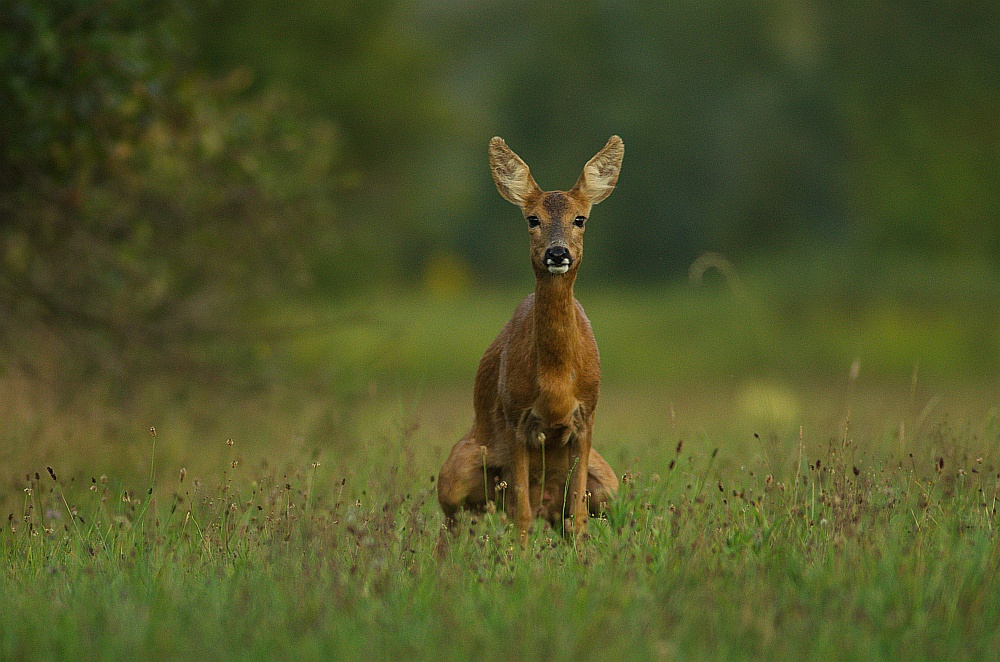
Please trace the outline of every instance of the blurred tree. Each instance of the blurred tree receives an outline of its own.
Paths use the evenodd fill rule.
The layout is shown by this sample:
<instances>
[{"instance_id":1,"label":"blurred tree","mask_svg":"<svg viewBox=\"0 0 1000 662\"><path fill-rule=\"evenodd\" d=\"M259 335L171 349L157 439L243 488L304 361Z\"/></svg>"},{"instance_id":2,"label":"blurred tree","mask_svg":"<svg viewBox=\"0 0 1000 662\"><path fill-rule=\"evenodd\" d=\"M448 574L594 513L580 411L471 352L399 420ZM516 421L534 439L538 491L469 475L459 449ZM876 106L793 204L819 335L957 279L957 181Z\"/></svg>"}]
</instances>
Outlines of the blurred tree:
<instances>
[{"instance_id":1,"label":"blurred tree","mask_svg":"<svg viewBox=\"0 0 1000 662\"><path fill-rule=\"evenodd\" d=\"M864 256L894 250L949 259L958 256L998 259L1000 152L996 151L1000 96L1000 4L978 0L953 5L893 0L850 2L767 0L749 3L555 2L551 3L423 1L426 34L445 51L453 105L467 110L463 138L471 141L465 161L483 171L482 144L494 133L502 134L538 170L544 186L567 186L582 162L611 133L621 133L628 149L617 198L589 229L600 238L588 243L588 260L600 265L583 273L633 280L682 276L689 261L705 250L718 250L735 259L840 247ZM451 239L490 277L502 277L521 248L484 219L513 217L489 188L488 177L479 177L464 205L450 212L461 231Z\"/></svg>"},{"instance_id":2,"label":"blurred tree","mask_svg":"<svg viewBox=\"0 0 1000 662\"><path fill-rule=\"evenodd\" d=\"M787 61L775 43L770 3L729 3L561 2L551 3L505 2L455 3L425 3L435 39L448 52L456 106L475 108L478 150L490 133L501 133L539 171L543 186L569 186L584 162L613 133L620 133L626 142L625 170L614 200L589 230L599 237L588 244L588 260L597 264L588 271L611 279L648 280L681 277L692 260L704 250L719 250L734 258L795 242L846 235L841 180L845 139L825 96L826 90L810 71ZM482 183L483 194L459 213L466 233L459 240L495 278L517 249L481 219L512 216Z\"/></svg>"},{"instance_id":3,"label":"blurred tree","mask_svg":"<svg viewBox=\"0 0 1000 662\"><path fill-rule=\"evenodd\" d=\"M366 287L408 279L440 244L439 226L434 222L441 206L441 191L428 183L447 161L442 145L460 111L445 105L436 88L440 77L442 51L419 30L412 3L404 0L308 0L292 3L275 0L214 0L201 9L193 34L200 46L200 64L218 75L237 67L253 71L257 90L273 86L298 90L310 111L333 119L338 127L348 186L341 199L344 212L340 220L355 258L369 267L352 278L334 258L317 265L316 273L325 285L334 286L354 281Z\"/></svg>"},{"instance_id":4,"label":"blurred tree","mask_svg":"<svg viewBox=\"0 0 1000 662\"><path fill-rule=\"evenodd\" d=\"M4 111L0 116L0 181L8 191L37 177L48 177L55 183L74 187L104 176L117 144L134 140L162 104L171 81L172 56L180 53L173 41L168 17L178 10L169 0L130 0L99 3L68 0L5 0L0 17L0 61L3 74L0 84Z\"/></svg>"},{"instance_id":5,"label":"blurred tree","mask_svg":"<svg viewBox=\"0 0 1000 662\"><path fill-rule=\"evenodd\" d=\"M511 238L505 219L517 218L492 191L483 150L490 135L503 134L536 169L544 187L568 186L581 164L612 133L621 133L627 144L626 170L613 205L599 211L584 277L643 280L683 277L689 262L705 250L718 250L737 260L836 246L864 254L895 247L936 255L997 255L995 138L998 14L995 3L971 0L953 9L933 3L760 0L756 2L647 3L638 0L535 3L488 0L355 0L337 3L215 0L194 31L206 64L219 73L241 65L254 71L258 86L285 85L302 91L314 111L336 119L354 187L346 197L343 228L355 253L381 265L376 280L391 281L440 264L441 256L471 266L481 279L510 278L524 248Z\"/></svg>"},{"instance_id":6,"label":"blurred tree","mask_svg":"<svg viewBox=\"0 0 1000 662\"><path fill-rule=\"evenodd\" d=\"M873 250L913 253L924 256L1000 259L1000 82L1000 4L987 0L970 0L958 3L882 1L850 2L827 10L825 77L832 82L831 105L835 103L850 136L849 198L856 221L855 235L859 243Z\"/></svg>"},{"instance_id":7,"label":"blurred tree","mask_svg":"<svg viewBox=\"0 0 1000 662\"><path fill-rule=\"evenodd\" d=\"M531 275L508 267L525 256L509 225L518 215L494 193L484 155L488 138L499 133L526 159L545 188L571 186L584 161L614 132L626 139L625 170L613 202L597 211L584 278L618 280L682 278L694 257L711 249L737 261L837 245L858 256L884 252L1000 260L998 119L1000 112L1000 4L971 0L953 6L896 0L649 3L638 0L530 3L525 0L360 0L281 3L274 0L214 0L196 5L174 0L0 0L0 343L25 355L34 329L60 329L90 350L66 352L124 366L166 355L191 360L187 340L239 325L261 300L281 293L411 282L423 270L429 283L464 282L468 267L484 282Z\"/></svg>"},{"instance_id":8,"label":"blurred tree","mask_svg":"<svg viewBox=\"0 0 1000 662\"><path fill-rule=\"evenodd\" d=\"M241 69L215 83L198 75L181 37L189 16L184 5L168 0L32 0L6 1L2 15L3 37L0 41L0 92L3 96L0 141L0 339L3 360L57 379L69 368L100 368L125 376L141 370L212 365L198 341L242 333L223 353L230 358L252 351L253 314L266 298L310 286L315 257L337 252L334 200L341 187L336 126L307 113L296 98L267 90L247 95L253 76Z\"/></svg>"}]
</instances>

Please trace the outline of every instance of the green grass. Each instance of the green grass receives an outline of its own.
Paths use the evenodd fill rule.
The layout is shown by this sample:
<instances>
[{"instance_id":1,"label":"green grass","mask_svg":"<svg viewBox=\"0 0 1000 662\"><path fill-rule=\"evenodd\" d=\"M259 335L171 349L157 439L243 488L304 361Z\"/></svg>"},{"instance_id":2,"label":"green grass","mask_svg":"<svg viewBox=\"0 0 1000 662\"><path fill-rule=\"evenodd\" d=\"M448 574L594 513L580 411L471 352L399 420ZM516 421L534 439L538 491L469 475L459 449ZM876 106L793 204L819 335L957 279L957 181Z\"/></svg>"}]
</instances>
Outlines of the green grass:
<instances>
[{"instance_id":1,"label":"green grass","mask_svg":"<svg viewBox=\"0 0 1000 662\"><path fill-rule=\"evenodd\" d=\"M505 293L442 302L412 297L352 301L300 319L316 329L259 350L276 376L273 388L234 400L195 385L145 384L128 407L110 405L81 384L68 405L9 374L0 384L0 659L553 659L989 659L1000 649L1000 554L995 507L1000 491L1000 426L995 385L988 377L961 380L967 355L933 353L934 343L962 344L927 330L896 358L867 355L832 337L848 325L788 321L764 295L753 295L770 322L756 327L727 290L711 289L584 298L601 344L606 374L594 443L625 478L620 496L603 519L592 521L589 538L570 542L538 523L523 555L502 512L462 521L456 534L442 534L433 478L449 449L471 422L471 382L476 360L519 297ZM880 340L859 316L859 339ZM793 369L817 352L819 370ZM847 375L853 356L862 359L858 378ZM796 338L796 333L814 327L820 338Z\"/></svg>"},{"instance_id":2,"label":"green grass","mask_svg":"<svg viewBox=\"0 0 1000 662\"><path fill-rule=\"evenodd\" d=\"M148 465L125 480L40 468L26 477L0 536L0 656L6 659L338 658L557 659L820 658L824 659L989 658L1000 644L1000 581L995 509L998 492L998 425L989 414L978 423L931 417L903 448L891 434L871 436L862 420L810 434L777 433L758 418L759 438L722 424L717 433L703 425L723 403L714 398L653 409L627 391L609 394L601 447L628 478L605 520L592 522L590 538L573 543L538 525L523 556L502 513L464 521L456 535L442 535L432 480L439 454L455 437L439 439L439 427L421 424L421 411L450 413L455 430L466 422L456 395L423 395L424 407L400 408L394 423L374 416L388 404L372 404L360 445L346 461L331 447L297 464L273 449L267 461L220 439L202 473L157 464L151 495ZM850 401L859 412L880 407L882 395L861 390ZM650 435L640 437L641 424L608 429L642 412L650 419ZM156 457L168 457L169 429L158 428ZM147 463L152 457L152 440L146 431Z\"/></svg>"}]
</instances>

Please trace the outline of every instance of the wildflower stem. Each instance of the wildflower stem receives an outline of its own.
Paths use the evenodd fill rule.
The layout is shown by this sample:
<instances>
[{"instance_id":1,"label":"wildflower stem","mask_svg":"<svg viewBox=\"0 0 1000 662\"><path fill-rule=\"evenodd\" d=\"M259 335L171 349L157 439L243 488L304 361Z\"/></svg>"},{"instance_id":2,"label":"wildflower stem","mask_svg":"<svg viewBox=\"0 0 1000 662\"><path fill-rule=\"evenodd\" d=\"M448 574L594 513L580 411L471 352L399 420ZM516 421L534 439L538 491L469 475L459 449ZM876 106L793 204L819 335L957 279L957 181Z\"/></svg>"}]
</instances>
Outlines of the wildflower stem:
<instances>
[{"instance_id":1,"label":"wildflower stem","mask_svg":"<svg viewBox=\"0 0 1000 662\"><path fill-rule=\"evenodd\" d=\"M149 494L152 494L154 482L155 451L155 442L156 436L155 427L151 427L150 432L152 440L151 450L150 471L149 486L150 484Z\"/></svg>"},{"instance_id":2,"label":"wildflower stem","mask_svg":"<svg viewBox=\"0 0 1000 662\"><path fill-rule=\"evenodd\" d=\"M799 489L799 485L801 473L801 465L803 454L803 429L800 424L799 429L798 443L799 451L796 466L792 504L793 508L797 507L797 494Z\"/></svg>"},{"instance_id":3,"label":"wildflower stem","mask_svg":"<svg viewBox=\"0 0 1000 662\"><path fill-rule=\"evenodd\" d=\"M572 475L578 464L580 459L579 456L574 458L574 462L567 475L567 478L564 487L564 496L562 506L562 515L561 519L562 527L562 534L565 538L566 505L568 498L568 489ZM575 538L574 540L574 546L575 544Z\"/></svg>"},{"instance_id":4,"label":"wildflower stem","mask_svg":"<svg viewBox=\"0 0 1000 662\"><path fill-rule=\"evenodd\" d=\"M697 491L695 495L695 502L701 496L709 473L717 455L720 449L716 448L711 453L709 461L706 466L700 479Z\"/></svg>"}]
</instances>

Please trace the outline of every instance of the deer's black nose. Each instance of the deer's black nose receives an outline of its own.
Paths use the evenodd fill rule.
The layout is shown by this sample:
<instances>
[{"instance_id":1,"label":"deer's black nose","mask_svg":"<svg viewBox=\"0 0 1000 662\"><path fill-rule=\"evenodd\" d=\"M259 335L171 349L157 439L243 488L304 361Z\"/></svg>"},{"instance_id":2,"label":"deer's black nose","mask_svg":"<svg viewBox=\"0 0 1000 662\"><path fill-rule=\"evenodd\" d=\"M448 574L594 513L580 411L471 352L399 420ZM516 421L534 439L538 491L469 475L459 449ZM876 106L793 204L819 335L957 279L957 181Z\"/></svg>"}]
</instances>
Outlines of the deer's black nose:
<instances>
[{"instance_id":1,"label":"deer's black nose","mask_svg":"<svg viewBox=\"0 0 1000 662\"><path fill-rule=\"evenodd\" d=\"M547 249L544 256L545 262L547 266L558 266L569 265L573 262L568 248L561 246L554 246Z\"/></svg>"},{"instance_id":2,"label":"deer's black nose","mask_svg":"<svg viewBox=\"0 0 1000 662\"><path fill-rule=\"evenodd\" d=\"M567 272L572 262L572 258L568 249L564 246L552 246L547 249L544 255L544 263L550 272L559 274Z\"/></svg>"}]
</instances>

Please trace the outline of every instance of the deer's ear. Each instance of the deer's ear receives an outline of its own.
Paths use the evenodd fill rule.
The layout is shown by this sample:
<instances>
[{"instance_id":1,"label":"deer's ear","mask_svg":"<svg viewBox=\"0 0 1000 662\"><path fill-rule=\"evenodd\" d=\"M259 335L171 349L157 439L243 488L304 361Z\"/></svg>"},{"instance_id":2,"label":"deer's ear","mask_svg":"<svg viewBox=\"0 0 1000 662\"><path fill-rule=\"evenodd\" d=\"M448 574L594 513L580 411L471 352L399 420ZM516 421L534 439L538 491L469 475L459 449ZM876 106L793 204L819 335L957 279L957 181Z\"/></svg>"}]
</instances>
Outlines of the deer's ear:
<instances>
[{"instance_id":1,"label":"deer's ear","mask_svg":"<svg viewBox=\"0 0 1000 662\"><path fill-rule=\"evenodd\" d=\"M609 140L602 150L595 155L585 166L574 188L578 192L588 199L591 204L597 204L606 198L613 191L620 173L624 152L624 146L622 140L615 134Z\"/></svg>"},{"instance_id":2,"label":"deer's ear","mask_svg":"<svg viewBox=\"0 0 1000 662\"><path fill-rule=\"evenodd\" d=\"M528 166L507 146L503 139L494 136L489 143L489 158L492 175L496 186L501 196L510 202L523 208L534 198L538 197L542 192L531 176Z\"/></svg>"}]
</instances>

